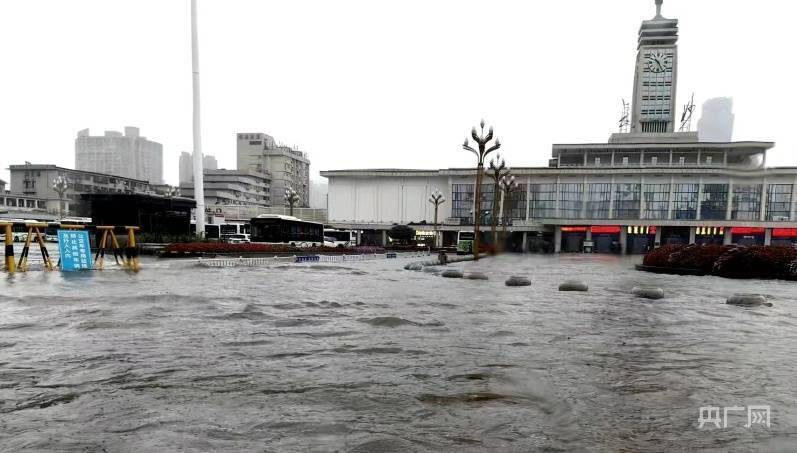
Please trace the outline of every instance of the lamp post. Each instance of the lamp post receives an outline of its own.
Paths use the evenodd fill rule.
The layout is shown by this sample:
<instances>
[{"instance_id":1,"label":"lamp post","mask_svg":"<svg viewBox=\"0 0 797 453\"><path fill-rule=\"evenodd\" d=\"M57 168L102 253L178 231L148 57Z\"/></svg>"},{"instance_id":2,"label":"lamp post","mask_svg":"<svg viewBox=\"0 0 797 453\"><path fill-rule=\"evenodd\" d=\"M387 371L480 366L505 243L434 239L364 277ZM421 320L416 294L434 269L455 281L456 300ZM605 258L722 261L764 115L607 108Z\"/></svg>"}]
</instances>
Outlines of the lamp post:
<instances>
[{"instance_id":1,"label":"lamp post","mask_svg":"<svg viewBox=\"0 0 797 453\"><path fill-rule=\"evenodd\" d=\"M434 189L434 190L428 199L429 203L434 204L434 244L436 248L438 245L438 211L439 205L446 201L444 196L438 189Z\"/></svg>"},{"instance_id":2,"label":"lamp post","mask_svg":"<svg viewBox=\"0 0 797 453\"><path fill-rule=\"evenodd\" d=\"M501 180L501 191L503 196L501 213L502 212L502 230L503 241L506 242L506 231L510 216L508 205L512 193L518 186L515 179L515 176L508 173Z\"/></svg>"},{"instance_id":3,"label":"lamp post","mask_svg":"<svg viewBox=\"0 0 797 453\"><path fill-rule=\"evenodd\" d=\"M53 184L52 188L58 195L58 216L59 220L63 217L62 210L63 209L62 204L64 195L68 188L68 179L60 174L53 180Z\"/></svg>"},{"instance_id":4,"label":"lamp post","mask_svg":"<svg viewBox=\"0 0 797 453\"><path fill-rule=\"evenodd\" d=\"M289 216L293 216L293 212L294 206L299 200L299 194L289 187L285 189L285 203L289 206L290 212Z\"/></svg>"},{"instance_id":5,"label":"lamp post","mask_svg":"<svg viewBox=\"0 0 797 453\"><path fill-rule=\"evenodd\" d=\"M474 215L474 261L479 259L480 232L481 214L480 216L481 204L481 187L484 170L484 161L487 155L499 149L501 145L497 138L492 146L487 146L493 139L493 129L491 126L485 136L484 131L485 123L483 119L480 123L481 134L477 133L476 127L472 128L471 135L473 139L478 146L478 150L471 147L467 137L462 145L465 150L472 152L476 156L477 160Z\"/></svg>"},{"instance_id":6,"label":"lamp post","mask_svg":"<svg viewBox=\"0 0 797 453\"><path fill-rule=\"evenodd\" d=\"M494 248L498 243L498 234L497 230L499 209L500 205L500 184L503 177L509 174L510 170L506 166L505 161L498 153L494 158L490 160L489 169L488 167L487 173L494 182L493 197L491 224L491 230L493 238L493 242Z\"/></svg>"}]
</instances>

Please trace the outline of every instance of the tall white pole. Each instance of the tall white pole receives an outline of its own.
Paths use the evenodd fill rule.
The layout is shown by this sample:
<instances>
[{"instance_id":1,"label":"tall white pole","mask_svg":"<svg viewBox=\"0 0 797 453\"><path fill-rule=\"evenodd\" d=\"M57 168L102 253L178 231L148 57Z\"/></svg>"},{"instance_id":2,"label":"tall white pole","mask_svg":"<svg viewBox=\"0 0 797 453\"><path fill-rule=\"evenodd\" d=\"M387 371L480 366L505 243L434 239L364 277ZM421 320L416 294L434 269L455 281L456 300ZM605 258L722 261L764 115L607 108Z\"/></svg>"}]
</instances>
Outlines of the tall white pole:
<instances>
[{"instance_id":1,"label":"tall white pole","mask_svg":"<svg viewBox=\"0 0 797 453\"><path fill-rule=\"evenodd\" d=\"M200 95L198 41L196 4L196 0L191 0L191 28L192 62L193 102L193 147L194 195L196 203L196 234L200 237L204 236L205 226L205 213L204 190L203 165L203 156L201 148L200 115Z\"/></svg>"}]
</instances>

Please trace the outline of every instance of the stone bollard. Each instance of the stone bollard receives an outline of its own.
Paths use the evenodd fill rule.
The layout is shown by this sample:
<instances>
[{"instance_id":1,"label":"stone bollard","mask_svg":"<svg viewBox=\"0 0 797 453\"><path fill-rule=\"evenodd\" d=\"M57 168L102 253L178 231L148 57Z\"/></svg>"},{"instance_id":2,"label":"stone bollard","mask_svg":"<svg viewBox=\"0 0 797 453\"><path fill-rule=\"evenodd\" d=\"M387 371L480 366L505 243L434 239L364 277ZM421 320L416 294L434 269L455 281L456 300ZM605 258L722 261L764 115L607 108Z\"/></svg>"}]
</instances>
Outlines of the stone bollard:
<instances>
[{"instance_id":1,"label":"stone bollard","mask_svg":"<svg viewBox=\"0 0 797 453\"><path fill-rule=\"evenodd\" d=\"M465 278L471 280L488 280L488 278L485 274L478 272L471 272L466 275Z\"/></svg>"},{"instance_id":2,"label":"stone bollard","mask_svg":"<svg viewBox=\"0 0 797 453\"><path fill-rule=\"evenodd\" d=\"M441 276L445 278L463 278L463 274L461 271L457 270L450 269L441 273Z\"/></svg>"},{"instance_id":3,"label":"stone bollard","mask_svg":"<svg viewBox=\"0 0 797 453\"><path fill-rule=\"evenodd\" d=\"M664 298L664 293L663 289L654 287L634 287L632 290L632 294L636 296L636 297L655 300Z\"/></svg>"},{"instance_id":4,"label":"stone bollard","mask_svg":"<svg viewBox=\"0 0 797 453\"><path fill-rule=\"evenodd\" d=\"M754 294L736 294L727 299L726 304L732 305L743 306L763 306L772 307L773 303L769 303L764 295Z\"/></svg>"},{"instance_id":5,"label":"stone bollard","mask_svg":"<svg viewBox=\"0 0 797 453\"><path fill-rule=\"evenodd\" d=\"M568 280L559 285L559 291L573 291L584 292L588 291L588 286L583 282L575 280Z\"/></svg>"},{"instance_id":6,"label":"stone bollard","mask_svg":"<svg viewBox=\"0 0 797 453\"><path fill-rule=\"evenodd\" d=\"M505 283L506 286L514 287L529 286L531 285L531 280L525 277L515 276L511 276Z\"/></svg>"},{"instance_id":7,"label":"stone bollard","mask_svg":"<svg viewBox=\"0 0 797 453\"><path fill-rule=\"evenodd\" d=\"M409 263L403 267L406 270L416 271L420 271L423 269L423 265L421 263L413 262L414 263Z\"/></svg>"}]
</instances>

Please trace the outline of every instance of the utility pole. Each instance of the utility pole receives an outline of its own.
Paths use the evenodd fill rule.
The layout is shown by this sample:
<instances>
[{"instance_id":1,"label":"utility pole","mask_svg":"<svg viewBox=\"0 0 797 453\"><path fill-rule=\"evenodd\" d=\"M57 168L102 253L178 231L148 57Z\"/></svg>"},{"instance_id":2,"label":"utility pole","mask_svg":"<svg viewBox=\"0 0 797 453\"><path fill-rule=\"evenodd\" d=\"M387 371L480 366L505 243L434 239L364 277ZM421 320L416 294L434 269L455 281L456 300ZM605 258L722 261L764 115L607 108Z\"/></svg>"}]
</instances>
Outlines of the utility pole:
<instances>
[{"instance_id":1,"label":"utility pole","mask_svg":"<svg viewBox=\"0 0 797 453\"><path fill-rule=\"evenodd\" d=\"M199 238L204 236L205 222L204 180L203 175L203 157L201 145L200 100L199 63L197 16L196 0L191 0L191 31L192 65L193 105L193 153L194 187L194 198L196 202L196 206L195 210L196 214L196 234Z\"/></svg>"}]
</instances>

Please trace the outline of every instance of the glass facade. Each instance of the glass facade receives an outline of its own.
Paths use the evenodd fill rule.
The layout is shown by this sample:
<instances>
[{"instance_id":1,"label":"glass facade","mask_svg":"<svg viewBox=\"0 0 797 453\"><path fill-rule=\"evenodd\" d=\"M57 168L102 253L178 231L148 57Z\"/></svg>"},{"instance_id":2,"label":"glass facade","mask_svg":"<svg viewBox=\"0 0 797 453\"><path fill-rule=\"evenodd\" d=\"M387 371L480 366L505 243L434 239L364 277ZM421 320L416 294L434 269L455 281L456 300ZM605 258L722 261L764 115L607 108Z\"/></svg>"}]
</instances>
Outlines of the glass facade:
<instances>
[{"instance_id":1,"label":"glass facade","mask_svg":"<svg viewBox=\"0 0 797 453\"><path fill-rule=\"evenodd\" d=\"M645 212L644 217L646 219L667 219L669 210L670 184L645 184L644 187Z\"/></svg>"},{"instance_id":2,"label":"glass facade","mask_svg":"<svg viewBox=\"0 0 797 453\"><path fill-rule=\"evenodd\" d=\"M530 217L535 219L556 218L556 213L557 185L554 183L549 184L530 184Z\"/></svg>"},{"instance_id":3,"label":"glass facade","mask_svg":"<svg viewBox=\"0 0 797 453\"><path fill-rule=\"evenodd\" d=\"M587 195L586 218L591 219L609 219L609 212L611 192L611 183L593 183L587 185Z\"/></svg>"},{"instance_id":4,"label":"glass facade","mask_svg":"<svg viewBox=\"0 0 797 453\"><path fill-rule=\"evenodd\" d=\"M722 220L726 219L728 198L728 184L704 184L703 189L703 194L701 202L701 219L706 220Z\"/></svg>"},{"instance_id":5,"label":"glass facade","mask_svg":"<svg viewBox=\"0 0 797 453\"><path fill-rule=\"evenodd\" d=\"M697 203L699 191L699 184L695 183L687 183L685 184L679 183L673 185L673 219L682 220L691 220L696 219L697 209Z\"/></svg>"},{"instance_id":6,"label":"glass facade","mask_svg":"<svg viewBox=\"0 0 797 453\"><path fill-rule=\"evenodd\" d=\"M640 184L628 183L617 183L615 192L614 219L639 219L640 213Z\"/></svg>"},{"instance_id":7,"label":"glass facade","mask_svg":"<svg viewBox=\"0 0 797 453\"><path fill-rule=\"evenodd\" d=\"M790 220L792 184L769 184L767 188L766 217L766 221L788 221Z\"/></svg>"},{"instance_id":8,"label":"glass facade","mask_svg":"<svg viewBox=\"0 0 797 453\"><path fill-rule=\"evenodd\" d=\"M527 185L523 184L519 184L510 194L509 198L506 202L504 216L511 220L525 220L527 208Z\"/></svg>"},{"instance_id":9,"label":"glass facade","mask_svg":"<svg viewBox=\"0 0 797 453\"><path fill-rule=\"evenodd\" d=\"M564 183L559 185L560 193L560 218L567 219L577 219L582 218L582 207L584 184L582 183Z\"/></svg>"},{"instance_id":10,"label":"glass facade","mask_svg":"<svg viewBox=\"0 0 797 453\"><path fill-rule=\"evenodd\" d=\"M472 224L473 220L472 211L474 204L474 190L475 184L452 184L452 217L459 218L462 224Z\"/></svg>"},{"instance_id":11,"label":"glass facade","mask_svg":"<svg viewBox=\"0 0 797 453\"><path fill-rule=\"evenodd\" d=\"M761 185L757 184L741 184L733 186L733 195L732 220L760 220L761 195Z\"/></svg>"}]
</instances>

